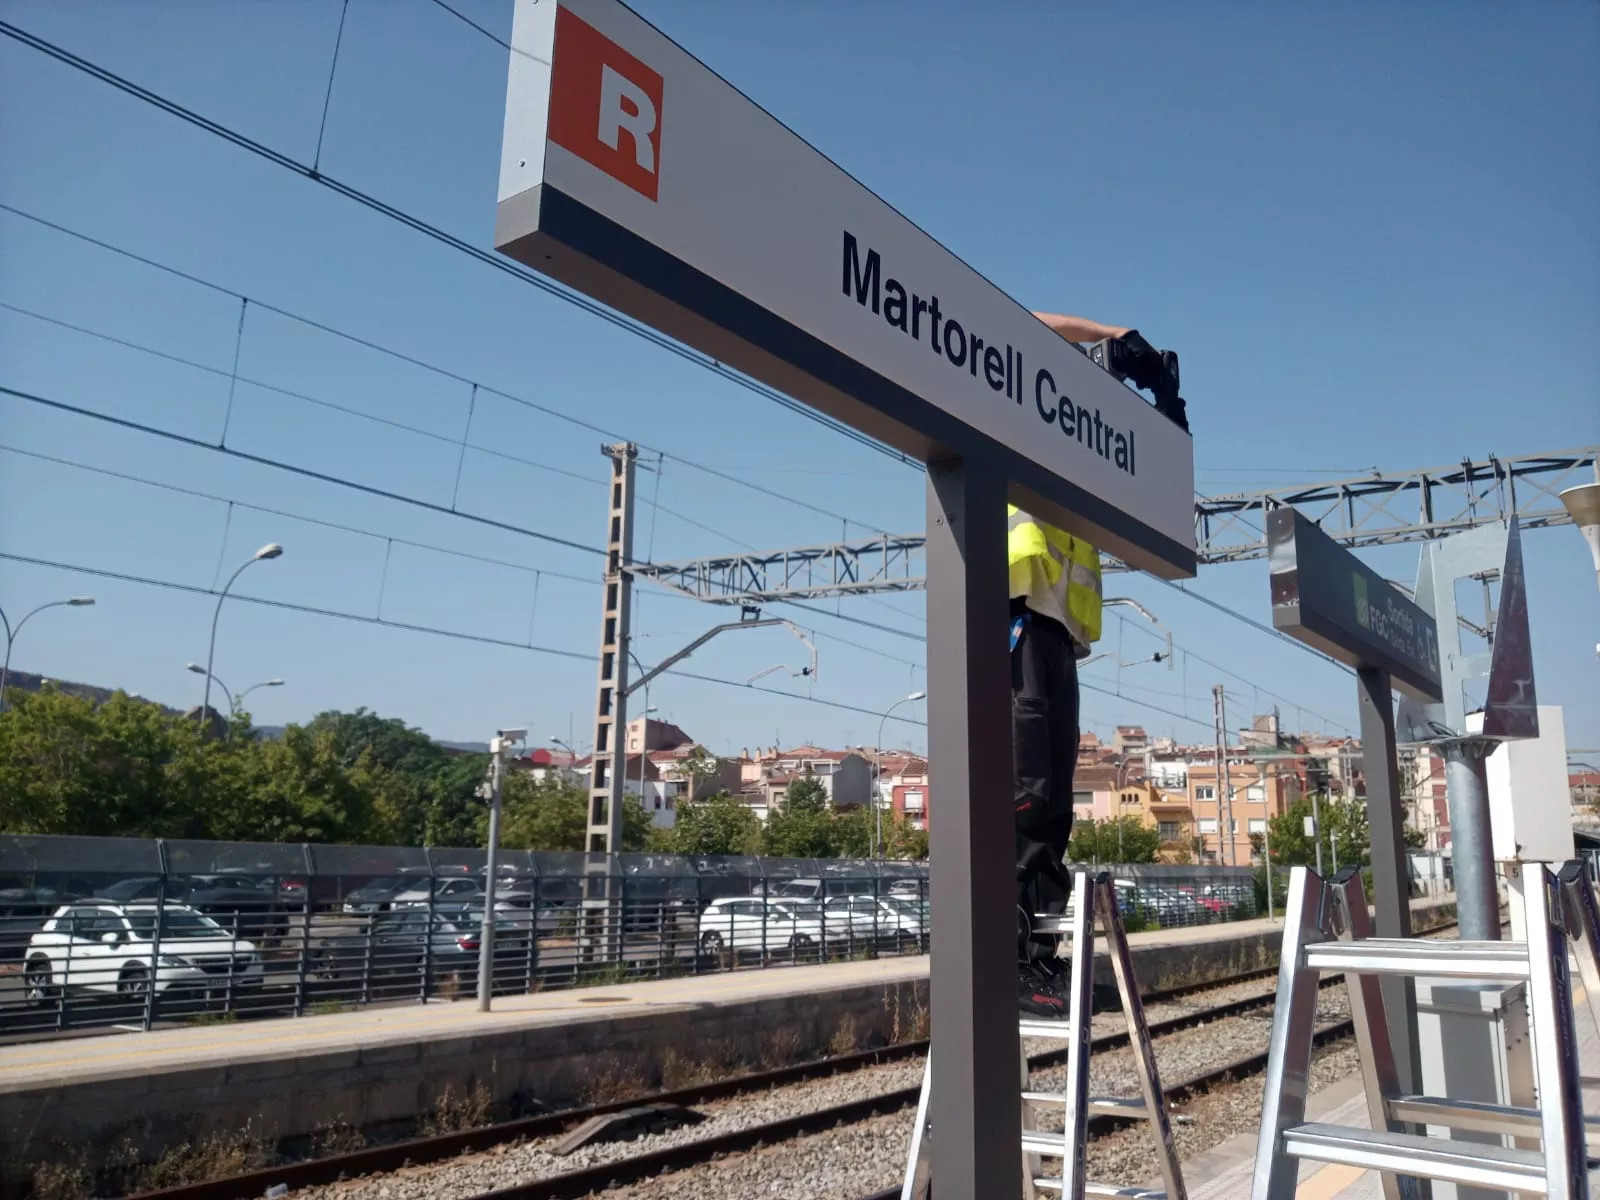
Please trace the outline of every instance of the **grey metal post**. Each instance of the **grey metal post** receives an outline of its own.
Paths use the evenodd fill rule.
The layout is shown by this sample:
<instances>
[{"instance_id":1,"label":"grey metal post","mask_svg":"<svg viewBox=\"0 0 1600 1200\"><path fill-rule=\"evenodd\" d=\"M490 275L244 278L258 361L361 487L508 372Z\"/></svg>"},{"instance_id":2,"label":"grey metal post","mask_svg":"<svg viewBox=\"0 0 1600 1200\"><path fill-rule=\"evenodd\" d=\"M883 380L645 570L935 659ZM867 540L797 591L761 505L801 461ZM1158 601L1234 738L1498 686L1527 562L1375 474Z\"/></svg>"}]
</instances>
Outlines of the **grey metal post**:
<instances>
[{"instance_id":1,"label":"grey metal post","mask_svg":"<svg viewBox=\"0 0 1600 1200\"><path fill-rule=\"evenodd\" d=\"M1366 783L1376 934L1387 939L1412 936L1407 849L1404 840L1404 809L1401 802L1390 672L1374 668L1359 668L1357 673L1363 760ZM1412 977L1385 976L1381 980L1384 1011L1388 1014L1389 1035L1402 1091L1415 1092L1421 1089L1421 1066L1415 988Z\"/></svg>"},{"instance_id":2,"label":"grey metal post","mask_svg":"<svg viewBox=\"0 0 1600 1200\"><path fill-rule=\"evenodd\" d=\"M930 772L941 780L942 812L930 830L931 863L941 882L931 897L934 962L931 980L932 1054L938 1069L931 1073L932 1172L941 1200L976 1200L1017 1179L1021 1166L1021 1102L1014 1069L1019 1050L1015 985L1015 838L1010 800L1011 752L1004 477L994 466L970 459L936 460L928 466L928 669Z\"/></svg>"},{"instance_id":3,"label":"grey metal post","mask_svg":"<svg viewBox=\"0 0 1600 1200\"><path fill-rule=\"evenodd\" d=\"M1460 936L1464 940L1498 940L1500 936L1499 902L1493 858L1485 760L1494 743L1473 737L1447 740L1439 746L1446 762L1447 799L1451 826L1451 846Z\"/></svg>"},{"instance_id":4,"label":"grey metal post","mask_svg":"<svg viewBox=\"0 0 1600 1200\"><path fill-rule=\"evenodd\" d=\"M495 905L498 843L502 803L503 766L505 739L496 735L491 744L490 810L487 836L485 902L480 938L477 993L477 1007L480 1012L490 1012L493 986Z\"/></svg>"},{"instance_id":5,"label":"grey metal post","mask_svg":"<svg viewBox=\"0 0 1600 1200\"><path fill-rule=\"evenodd\" d=\"M1323 829L1320 817L1320 808L1317 791L1313 789L1311 793L1312 815L1314 834L1315 868L1319 876L1323 875L1324 871L1321 836Z\"/></svg>"}]
</instances>

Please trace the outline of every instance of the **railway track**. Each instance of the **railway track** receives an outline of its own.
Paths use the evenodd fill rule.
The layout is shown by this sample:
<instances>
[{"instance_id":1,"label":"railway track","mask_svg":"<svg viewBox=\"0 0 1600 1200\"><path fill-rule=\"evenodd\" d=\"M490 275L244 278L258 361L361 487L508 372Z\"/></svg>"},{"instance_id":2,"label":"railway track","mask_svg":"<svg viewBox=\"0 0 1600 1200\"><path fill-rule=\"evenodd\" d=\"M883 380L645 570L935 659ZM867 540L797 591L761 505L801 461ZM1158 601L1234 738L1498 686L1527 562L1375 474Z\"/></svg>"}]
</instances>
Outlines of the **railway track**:
<instances>
[{"instance_id":1,"label":"railway track","mask_svg":"<svg viewBox=\"0 0 1600 1200\"><path fill-rule=\"evenodd\" d=\"M279 1184L289 1191L434 1163L510 1143L559 1135L592 1118L652 1104L694 1105L924 1056L929 1043L922 1039L684 1088L504 1122L472 1130L388 1144L334 1156L289 1163L234 1177L143 1193L133 1200L243 1200L260 1196ZM917 1088L911 1087L613 1162L564 1173L492 1193L497 1199L580 1196L722 1155L808 1135L916 1103ZM1203 1024L1270 1006L1275 996L1269 990L1150 1023L1152 1037L1171 1035ZM1143 998L1146 1006L1167 1003L1276 976L1275 967L1227 979L1149 993ZM1091 1047L1101 1053L1128 1045L1128 1033L1119 1030L1094 1037ZM1063 1047L1029 1056L1030 1066L1039 1069L1065 1064L1068 1051Z\"/></svg>"},{"instance_id":2,"label":"railway track","mask_svg":"<svg viewBox=\"0 0 1600 1200\"><path fill-rule=\"evenodd\" d=\"M224 1179L142 1193L132 1200L246 1200L282 1185L290 1191L421 1166L522 1141L558 1136L595 1117L655 1104L679 1105L683 1108L924 1056L929 1044L923 1039L601 1104L526 1117L466 1131L393 1143L338 1155L285 1164ZM913 1085L852 1101L549 1176L486 1193L474 1200L547 1200L586 1196L729 1155L804 1137L916 1105L919 1088ZM1160 1037L1272 1006L1276 994L1270 989L1149 1023L1151 1037ZM1164 1088L1169 1103L1178 1103L1225 1082L1265 1069L1265 1048ZM1277 979L1275 966L1218 980L1145 994L1144 1005L1166 1004L1245 983ZM1034 1070L1065 1065L1068 1049L1064 1046L1028 1056ZM1099 1054L1128 1045L1126 1030L1094 1036L1090 1047ZM1090 1136L1099 1136L1134 1119L1099 1114L1089 1119ZM1350 1035L1349 1020L1323 1026L1315 1034L1318 1046ZM1341 975L1329 975L1320 982L1323 988L1343 982ZM896 1189L880 1193L885 1198L899 1195ZM1436 935L1450 924L1427 931Z\"/></svg>"}]
</instances>

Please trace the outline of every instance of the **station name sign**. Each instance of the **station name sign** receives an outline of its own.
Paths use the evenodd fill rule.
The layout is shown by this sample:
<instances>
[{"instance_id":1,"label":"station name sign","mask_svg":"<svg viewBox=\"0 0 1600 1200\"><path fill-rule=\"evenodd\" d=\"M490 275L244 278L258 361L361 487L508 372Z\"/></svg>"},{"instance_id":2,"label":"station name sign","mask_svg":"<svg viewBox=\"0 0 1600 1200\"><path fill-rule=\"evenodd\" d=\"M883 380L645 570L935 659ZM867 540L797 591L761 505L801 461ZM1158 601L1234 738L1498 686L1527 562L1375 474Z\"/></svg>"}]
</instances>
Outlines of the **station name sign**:
<instances>
[{"instance_id":1,"label":"station name sign","mask_svg":"<svg viewBox=\"0 0 1600 1200\"><path fill-rule=\"evenodd\" d=\"M1170 579L1195 573L1192 438L926 233L618 0L515 0L495 238L496 249L923 461L954 454L1005 474L1013 501L1137 567ZM1075 308L1068 278L1041 305Z\"/></svg>"},{"instance_id":2,"label":"station name sign","mask_svg":"<svg viewBox=\"0 0 1600 1200\"><path fill-rule=\"evenodd\" d=\"M1273 621L1274 627L1352 667L1386 669L1396 687L1421 700L1436 701L1443 695L1436 620L1298 511L1285 507L1268 512L1266 525Z\"/></svg>"}]
</instances>

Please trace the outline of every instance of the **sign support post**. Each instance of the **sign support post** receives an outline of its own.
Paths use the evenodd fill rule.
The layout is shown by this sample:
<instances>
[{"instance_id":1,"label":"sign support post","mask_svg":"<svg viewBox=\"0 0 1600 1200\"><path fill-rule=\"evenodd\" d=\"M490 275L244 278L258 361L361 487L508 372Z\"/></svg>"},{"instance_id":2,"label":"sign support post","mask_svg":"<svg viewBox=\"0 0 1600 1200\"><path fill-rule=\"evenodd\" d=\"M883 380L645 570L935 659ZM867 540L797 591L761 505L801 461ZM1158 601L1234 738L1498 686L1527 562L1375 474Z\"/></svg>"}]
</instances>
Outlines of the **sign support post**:
<instances>
[{"instance_id":1,"label":"sign support post","mask_svg":"<svg viewBox=\"0 0 1600 1200\"><path fill-rule=\"evenodd\" d=\"M1271 597L1274 627L1356 669L1368 814L1376 930L1379 937L1410 937L1409 875L1397 761L1393 687L1422 700L1438 700L1442 691L1438 637L1433 617L1292 508L1269 512L1267 524ZM1414 1092L1421 1080L1415 989L1410 977L1381 980L1400 1087ZM1321 823L1314 818L1320 870Z\"/></svg>"},{"instance_id":2,"label":"sign support post","mask_svg":"<svg viewBox=\"0 0 1600 1200\"><path fill-rule=\"evenodd\" d=\"M1407 938L1412 936L1407 848L1404 839L1404 809L1401 802L1391 682L1388 670L1363 666L1357 670L1362 746L1365 774L1370 846L1374 883L1375 933L1383 938ZM1409 976L1386 976L1379 981L1384 995L1384 1011L1401 1018L1390 1022L1390 1038L1401 1085L1409 1090L1420 1087L1421 1075L1414 979ZM1393 881L1397 886L1380 887L1379 880ZM1337 847L1332 852L1337 873Z\"/></svg>"},{"instance_id":3,"label":"sign support post","mask_svg":"<svg viewBox=\"0 0 1600 1200\"><path fill-rule=\"evenodd\" d=\"M1010 681L1006 645L1008 619L1004 477L978 460L948 459L929 463L927 492L928 745L940 748L941 804L940 818L930 823L932 894L931 1051L936 1068L930 1097L932 1173L940 1195L975 1197L995 1194L996 1181L1017 1178L1021 1113L1015 1063L1017 1054L1016 965L1013 940L997 933L1015 926L1015 839L1011 795Z\"/></svg>"},{"instance_id":4,"label":"sign support post","mask_svg":"<svg viewBox=\"0 0 1600 1200\"><path fill-rule=\"evenodd\" d=\"M941 817L931 825L933 943L933 1164L941 1200L978 1200L1018 1179L1022 1163L1015 949L1015 842L1012 804L1005 504L1011 503L1139 569L1170 579L1194 575L1193 442L1187 430L1057 334L966 263L619 0L515 0L495 232L497 251L927 465L930 769L941 778ZM626 647L617 647L611 739L622 736ZM605 828L614 844L620 796L607 811L591 811L591 837Z\"/></svg>"}]
</instances>

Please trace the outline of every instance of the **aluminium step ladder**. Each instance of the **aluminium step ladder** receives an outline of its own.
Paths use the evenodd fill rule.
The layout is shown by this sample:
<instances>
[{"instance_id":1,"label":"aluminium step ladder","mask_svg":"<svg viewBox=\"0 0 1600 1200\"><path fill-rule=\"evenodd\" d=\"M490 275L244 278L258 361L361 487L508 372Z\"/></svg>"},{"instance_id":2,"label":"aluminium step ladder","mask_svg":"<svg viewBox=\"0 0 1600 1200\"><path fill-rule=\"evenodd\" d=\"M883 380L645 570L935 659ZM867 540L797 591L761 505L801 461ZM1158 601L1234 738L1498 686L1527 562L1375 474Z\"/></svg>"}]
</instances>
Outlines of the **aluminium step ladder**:
<instances>
[{"instance_id":1,"label":"aluminium step ladder","mask_svg":"<svg viewBox=\"0 0 1600 1200\"><path fill-rule=\"evenodd\" d=\"M1111 875L1077 870L1073 876L1073 896L1064 915L1035 918L1034 930L1070 939L1071 951L1069 1012L1066 1020L1020 1016L1019 1037L1048 1038L1068 1043L1067 1084L1062 1094L1030 1090L1027 1053L1021 1051L1020 1076L1023 1103L1021 1195L1024 1200L1039 1200L1041 1193L1077 1200L1089 1197L1125 1197L1131 1200L1188 1200ZM1141 1089L1140 1098L1092 1098L1088 1091L1096 918L1107 946ZM1143 1118L1150 1122L1164 1190L1091 1183L1084 1178L1087 1123L1090 1114ZM901 1200L926 1200L930 1195L929 1138L930 1056L923 1078ZM1047 1108L1063 1112L1062 1131L1041 1129L1038 1114ZM1061 1159L1062 1170L1059 1176L1043 1175L1043 1159Z\"/></svg>"},{"instance_id":2,"label":"aluminium step ladder","mask_svg":"<svg viewBox=\"0 0 1600 1200\"><path fill-rule=\"evenodd\" d=\"M1522 893L1526 941L1462 941L1374 938L1359 871L1349 867L1330 882L1304 866L1291 873L1251 1200L1289 1200L1295 1195L1300 1159L1379 1171L1385 1200L1408 1200L1421 1194L1419 1180L1428 1179L1559 1200L1588 1200L1588 1141L1600 1147L1600 1122L1586 1121L1583 1115L1568 951L1575 948L1585 979L1600 983L1594 952L1599 937L1592 879L1577 863L1557 874L1542 864L1523 864L1512 884ZM1537 1109L1401 1093L1380 984L1382 975L1525 983ZM1319 977L1324 970L1344 972L1365 1089L1370 1130L1306 1121L1308 1077ZM1507 1145L1426 1136L1418 1131L1425 1125L1500 1135L1523 1143ZM1600 999L1591 988L1589 1001L1600 1017Z\"/></svg>"}]
</instances>

